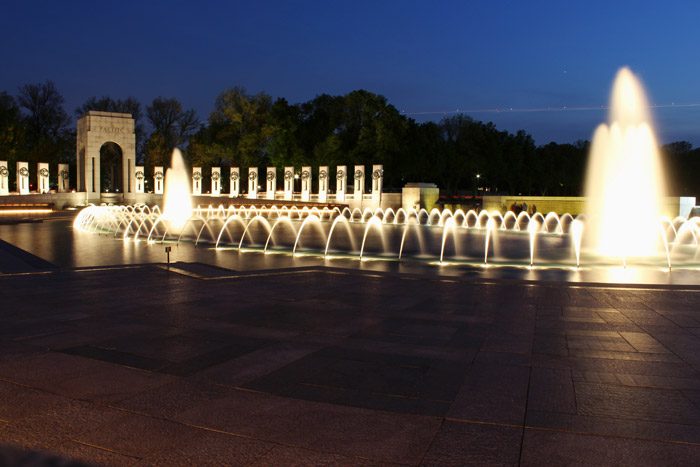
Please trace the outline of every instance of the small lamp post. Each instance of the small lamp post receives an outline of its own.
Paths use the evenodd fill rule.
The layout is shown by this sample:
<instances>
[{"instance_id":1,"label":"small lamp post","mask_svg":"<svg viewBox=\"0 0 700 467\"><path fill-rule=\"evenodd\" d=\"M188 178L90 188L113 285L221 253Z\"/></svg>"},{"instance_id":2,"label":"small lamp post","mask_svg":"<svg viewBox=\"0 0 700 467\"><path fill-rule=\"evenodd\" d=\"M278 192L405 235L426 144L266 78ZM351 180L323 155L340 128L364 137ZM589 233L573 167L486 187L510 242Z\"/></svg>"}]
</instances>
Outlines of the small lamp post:
<instances>
[{"instance_id":1,"label":"small lamp post","mask_svg":"<svg viewBox=\"0 0 700 467\"><path fill-rule=\"evenodd\" d=\"M473 198L474 202L474 207L476 210L477 206L478 188L478 186L480 179L480 173L475 174L474 190L474 194Z\"/></svg>"}]
</instances>

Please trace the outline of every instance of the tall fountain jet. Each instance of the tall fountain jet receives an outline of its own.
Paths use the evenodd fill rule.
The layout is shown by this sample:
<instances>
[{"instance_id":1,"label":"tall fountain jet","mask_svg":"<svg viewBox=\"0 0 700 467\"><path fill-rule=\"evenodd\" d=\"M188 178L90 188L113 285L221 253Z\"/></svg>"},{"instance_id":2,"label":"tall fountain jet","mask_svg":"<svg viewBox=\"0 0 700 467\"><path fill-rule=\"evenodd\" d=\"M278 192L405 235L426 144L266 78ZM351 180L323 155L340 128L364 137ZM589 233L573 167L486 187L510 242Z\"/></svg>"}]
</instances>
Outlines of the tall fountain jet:
<instances>
[{"instance_id":1,"label":"tall fountain jet","mask_svg":"<svg viewBox=\"0 0 700 467\"><path fill-rule=\"evenodd\" d=\"M189 172L187 166L179 149L175 148L173 151L171 167L167 169L165 177L164 210L162 218L170 222L170 226L175 230L182 228L192 215L192 210L190 180Z\"/></svg>"},{"instance_id":2,"label":"tall fountain jet","mask_svg":"<svg viewBox=\"0 0 700 467\"><path fill-rule=\"evenodd\" d=\"M585 186L587 222L583 235L586 239L586 245L597 253L608 256L648 256L658 252L663 246L659 220L663 201L666 194L657 143L652 130L649 106L642 86L636 76L625 66L618 71L612 90L609 125L601 124L594 133L589 159Z\"/></svg>"}]
</instances>

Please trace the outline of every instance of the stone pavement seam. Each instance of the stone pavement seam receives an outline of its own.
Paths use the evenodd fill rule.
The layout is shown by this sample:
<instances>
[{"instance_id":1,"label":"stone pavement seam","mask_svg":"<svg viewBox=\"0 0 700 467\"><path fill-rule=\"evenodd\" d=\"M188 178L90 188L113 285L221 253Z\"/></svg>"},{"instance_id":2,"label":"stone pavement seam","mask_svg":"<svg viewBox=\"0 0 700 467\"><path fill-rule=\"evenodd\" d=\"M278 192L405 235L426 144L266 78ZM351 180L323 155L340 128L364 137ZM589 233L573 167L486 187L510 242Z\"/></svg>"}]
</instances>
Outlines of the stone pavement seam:
<instances>
[{"instance_id":1,"label":"stone pavement seam","mask_svg":"<svg viewBox=\"0 0 700 467\"><path fill-rule=\"evenodd\" d=\"M133 455L118 451L117 451L100 446L93 444L88 443L70 438L66 439L71 442L86 446L100 450L127 457L141 461L143 461L143 458Z\"/></svg>"},{"instance_id":2,"label":"stone pavement seam","mask_svg":"<svg viewBox=\"0 0 700 467\"><path fill-rule=\"evenodd\" d=\"M528 407L530 399L529 395L530 391L530 386L532 374L532 366L530 366L528 373L528 381L526 393L528 396L525 401L525 408L523 416L522 431L520 443L520 447L518 463L522 464L523 451L525 443L526 419L527 419Z\"/></svg>"},{"instance_id":3,"label":"stone pavement seam","mask_svg":"<svg viewBox=\"0 0 700 467\"><path fill-rule=\"evenodd\" d=\"M188 423L181 421L148 416L140 413L139 415L180 425L205 431L212 432L239 438L265 442L273 445L298 449L302 449L306 451L336 455L338 453L333 451L318 449L312 449L301 445L297 445L266 439L256 437L247 435L234 433L223 430ZM361 456L342 454L343 456L351 458L369 461L378 461L375 459ZM252 392L259 392L257 391L249 391Z\"/></svg>"},{"instance_id":4,"label":"stone pavement seam","mask_svg":"<svg viewBox=\"0 0 700 467\"><path fill-rule=\"evenodd\" d=\"M422 456L418 465L422 465L424 462L426 457L429 453L435 441L435 440L443 427L446 417L442 417L440 425L434 433L425 451Z\"/></svg>"},{"instance_id":5,"label":"stone pavement seam","mask_svg":"<svg viewBox=\"0 0 700 467\"><path fill-rule=\"evenodd\" d=\"M631 440L650 441L664 443L683 445L696 446L700 447L700 443L696 443L685 441L652 438L646 437L640 437L611 434L606 434L591 432L568 430L530 426L526 425L521 428L528 430L563 433L590 436L594 436L600 438L610 438Z\"/></svg>"}]
</instances>

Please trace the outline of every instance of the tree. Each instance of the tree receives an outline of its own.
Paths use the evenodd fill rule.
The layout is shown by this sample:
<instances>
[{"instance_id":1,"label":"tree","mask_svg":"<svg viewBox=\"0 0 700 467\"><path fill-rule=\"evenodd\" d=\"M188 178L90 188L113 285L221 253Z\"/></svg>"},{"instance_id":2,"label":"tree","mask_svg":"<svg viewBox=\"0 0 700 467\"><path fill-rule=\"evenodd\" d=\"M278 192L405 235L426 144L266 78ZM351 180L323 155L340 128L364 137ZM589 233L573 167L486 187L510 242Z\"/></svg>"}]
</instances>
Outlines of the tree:
<instances>
[{"instance_id":1,"label":"tree","mask_svg":"<svg viewBox=\"0 0 700 467\"><path fill-rule=\"evenodd\" d=\"M25 160L27 148L26 141L26 130L19 107L18 107L14 98L6 92L3 91L0 95L0 157L7 162L7 168L9 171L9 180L15 180L16 161L20 160Z\"/></svg>"},{"instance_id":2,"label":"tree","mask_svg":"<svg viewBox=\"0 0 700 467\"><path fill-rule=\"evenodd\" d=\"M700 173L700 149L693 150L691 143L686 141L679 141L664 145L661 149L662 164L665 168L666 183L668 195L689 196L697 196L700 192L700 182L697 181L697 174Z\"/></svg>"},{"instance_id":3,"label":"tree","mask_svg":"<svg viewBox=\"0 0 700 467\"><path fill-rule=\"evenodd\" d=\"M300 128L303 122L302 117L301 110L299 105L289 105L286 99L280 98L274 102L271 111L271 125L275 128L272 136L266 147L270 163L278 167L291 166L303 166L306 162L301 145Z\"/></svg>"},{"instance_id":4,"label":"tree","mask_svg":"<svg viewBox=\"0 0 700 467\"><path fill-rule=\"evenodd\" d=\"M185 144L190 136L199 128L200 123L195 111L191 109L183 112L182 104L175 98L167 98L159 97L154 99L152 105L147 107L147 116L150 123L153 128L153 133L158 135L171 149Z\"/></svg>"},{"instance_id":5,"label":"tree","mask_svg":"<svg viewBox=\"0 0 700 467\"><path fill-rule=\"evenodd\" d=\"M443 140L445 144L442 161L435 162L440 166L440 183L442 187L449 195L455 195L460 188L473 190L474 178L478 172L486 173L485 158L482 150L484 145L485 131L491 131L492 127L483 128L483 124L465 115L461 114L445 118L440 123Z\"/></svg>"},{"instance_id":6,"label":"tree","mask_svg":"<svg viewBox=\"0 0 700 467\"><path fill-rule=\"evenodd\" d=\"M27 84L20 87L16 99L22 112L22 118L25 129L25 148L22 152L22 158L35 167L38 162L44 162L54 164L68 159L70 153L74 154L75 143L74 134L68 127L69 118L63 107L64 99L51 80L41 84ZM35 185L37 178L36 171L30 171L30 186ZM52 179L56 176L52 175Z\"/></svg>"},{"instance_id":7,"label":"tree","mask_svg":"<svg viewBox=\"0 0 700 467\"><path fill-rule=\"evenodd\" d=\"M409 120L405 145L405 149L396 167L391 170L396 170L401 182L424 182L435 182L439 180L441 170L440 166L445 157L446 145L442 137L442 128L435 122L426 122L418 125L415 121Z\"/></svg>"},{"instance_id":8,"label":"tree","mask_svg":"<svg viewBox=\"0 0 700 467\"><path fill-rule=\"evenodd\" d=\"M125 99L119 99L115 100L107 96L103 96L98 99L95 95L86 100L83 104L75 109L75 115L79 118L86 114L89 110L108 112L123 113L127 113L131 114L135 121L141 121L142 115L141 105L135 97L130 96Z\"/></svg>"},{"instance_id":9,"label":"tree","mask_svg":"<svg viewBox=\"0 0 700 467\"><path fill-rule=\"evenodd\" d=\"M274 127L270 122L272 103L271 97L263 92L255 95L249 95L244 88L237 86L226 90L219 95L215 102L215 108L211 113L209 119L209 129L211 136L211 141L209 157L217 157L244 167L253 167L265 165L266 160L266 146L274 132Z\"/></svg>"},{"instance_id":10,"label":"tree","mask_svg":"<svg viewBox=\"0 0 700 467\"><path fill-rule=\"evenodd\" d=\"M145 161L147 174L152 172L154 166L168 166L171 154L175 147L181 147L189 142L190 138L200 126L200 122L193 109L184 111L181 104L176 98L157 97L146 110L148 119L153 129L146 145L146 156Z\"/></svg>"},{"instance_id":11,"label":"tree","mask_svg":"<svg viewBox=\"0 0 700 467\"><path fill-rule=\"evenodd\" d=\"M363 90L357 90L343 96L343 111L339 129L339 136L344 145L342 153L351 162L365 165L379 163L389 168L385 182L387 187L400 184L401 175L401 156L405 150L406 133L409 128L406 118L399 113L393 106L388 104L386 97Z\"/></svg>"},{"instance_id":12,"label":"tree","mask_svg":"<svg viewBox=\"0 0 700 467\"><path fill-rule=\"evenodd\" d=\"M36 142L46 139L50 140L58 137L61 131L67 127L69 119L63 107L64 98L58 91L51 80L43 84L27 84L19 88L17 100L21 108L26 109L25 120L30 137Z\"/></svg>"},{"instance_id":13,"label":"tree","mask_svg":"<svg viewBox=\"0 0 700 467\"><path fill-rule=\"evenodd\" d=\"M670 154L677 155L685 155L691 151L692 151L692 143L685 141L676 141L678 142L673 142L662 146L662 150Z\"/></svg>"},{"instance_id":14,"label":"tree","mask_svg":"<svg viewBox=\"0 0 700 467\"><path fill-rule=\"evenodd\" d=\"M301 162L297 165L332 165L340 162L351 163L348 152L348 144L343 142L340 135L343 129L344 98L339 96L331 96L327 94L322 94L309 101L298 105L299 113L299 127L297 133Z\"/></svg>"}]
</instances>

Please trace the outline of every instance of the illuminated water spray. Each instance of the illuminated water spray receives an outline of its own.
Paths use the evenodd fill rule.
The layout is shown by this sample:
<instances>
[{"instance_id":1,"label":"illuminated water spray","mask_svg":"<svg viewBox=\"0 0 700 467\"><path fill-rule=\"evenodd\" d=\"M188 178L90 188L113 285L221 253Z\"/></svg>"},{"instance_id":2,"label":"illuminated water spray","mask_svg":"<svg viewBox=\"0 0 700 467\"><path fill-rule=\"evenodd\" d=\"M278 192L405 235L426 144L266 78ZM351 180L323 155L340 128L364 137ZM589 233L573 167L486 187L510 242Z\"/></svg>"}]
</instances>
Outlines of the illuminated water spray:
<instances>
[{"instance_id":1,"label":"illuminated water spray","mask_svg":"<svg viewBox=\"0 0 700 467\"><path fill-rule=\"evenodd\" d=\"M190 193L190 176L185 162L180 151L176 148L173 152L171 166L166 172L165 179L164 207L163 220L169 221L172 228L176 230L181 229L192 215L192 207Z\"/></svg>"},{"instance_id":2,"label":"illuminated water spray","mask_svg":"<svg viewBox=\"0 0 700 467\"><path fill-rule=\"evenodd\" d=\"M651 126L648 103L641 84L628 68L621 68L617 74L612 90L610 114L610 125L601 124L594 133L586 180L585 192L587 199L588 224L586 228L586 244L599 254L611 256L647 256L659 251L661 238L658 227L665 190L661 165L656 142Z\"/></svg>"}]
</instances>

